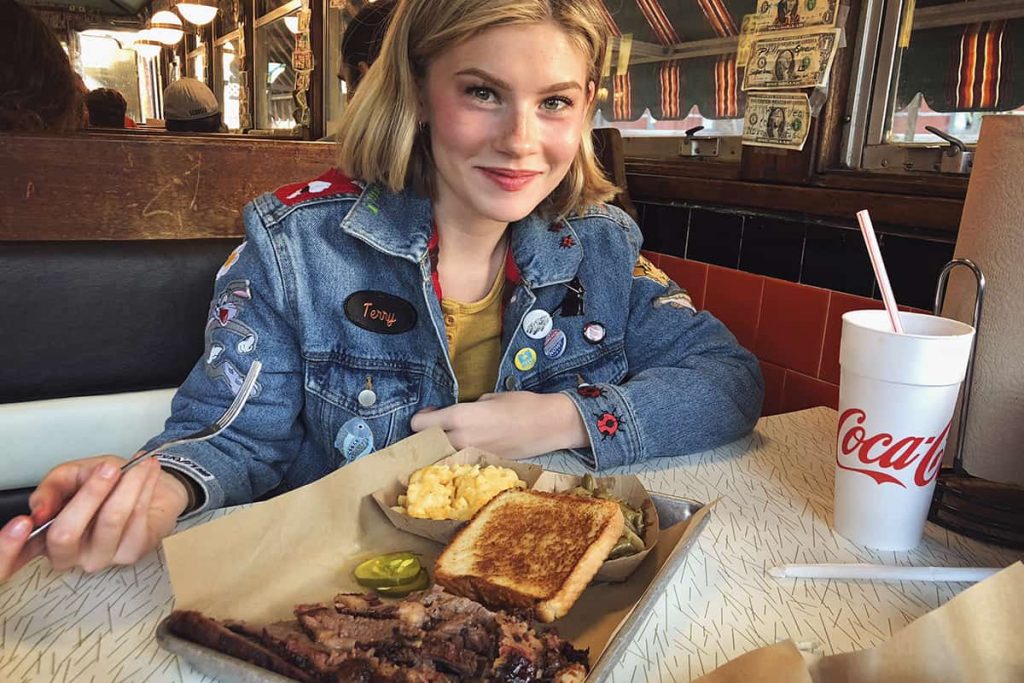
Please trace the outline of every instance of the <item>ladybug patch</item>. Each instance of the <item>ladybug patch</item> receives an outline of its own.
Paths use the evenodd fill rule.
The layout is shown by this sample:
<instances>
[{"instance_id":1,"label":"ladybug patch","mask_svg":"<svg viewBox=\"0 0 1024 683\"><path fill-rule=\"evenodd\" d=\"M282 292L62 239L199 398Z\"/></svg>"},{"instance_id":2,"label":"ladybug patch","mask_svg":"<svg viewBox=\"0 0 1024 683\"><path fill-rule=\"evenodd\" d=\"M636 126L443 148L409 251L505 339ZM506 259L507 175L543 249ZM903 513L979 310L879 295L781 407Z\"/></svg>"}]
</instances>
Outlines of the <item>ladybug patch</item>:
<instances>
[{"instance_id":1,"label":"ladybug patch","mask_svg":"<svg viewBox=\"0 0 1024 683\"><path fill-rule=\"evenodd\" d=\"M574 246L575 242L574 238L570 235L566 235L561 238L559 245L562 248L570 248Z\"/></svg>"},{"instance_id":2,"label":"ladybug patch","mask_svg":"<svg viewBox=\"0 0 1024 683\"><path fill-rule=\"evenodd\" d=\"M597 430L602 436L602 441L608 438L614 438L622 427L622 418L609 411L601 413L595 413Z\"/></svg>"},{"instance_id":3,"label":"ladybug patch","mask_svg":"<svg viewBox=\"0 0 1024 683\"><path fill-rule=\"evenodd\" d=\"M582 397L591 399L604 397L605 393L604 389L598 386L588 384L584 384L577 387L577 394Z\"/></svg>"}]
</instances>

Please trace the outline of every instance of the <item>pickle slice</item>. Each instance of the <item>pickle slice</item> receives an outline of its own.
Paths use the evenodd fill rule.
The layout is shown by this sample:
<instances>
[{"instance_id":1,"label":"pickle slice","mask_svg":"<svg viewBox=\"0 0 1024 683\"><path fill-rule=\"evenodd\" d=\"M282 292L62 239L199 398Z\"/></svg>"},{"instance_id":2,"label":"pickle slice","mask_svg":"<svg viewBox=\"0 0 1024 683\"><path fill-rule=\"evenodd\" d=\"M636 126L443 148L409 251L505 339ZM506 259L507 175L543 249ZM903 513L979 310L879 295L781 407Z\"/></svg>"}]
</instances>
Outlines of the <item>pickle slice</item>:
<instances>
[{"instance_id":1,"label":"pickle slice","mask_svg":"<svg viewBox=\"0 0 1024 683\"><path fill-rule=\"evenodd\" d=\"M361 585L372 588L386 588L402 586L417 580L422 568L417 556L408 552L397 552L374 557L359 564L353 571L356 581Z\"/></svg>"},{"instance_id":2,"label":"pickle slice","mask_svg":"<svg viewBox=\"0 0 1024 683\"><path fill-rule=\"evenodd\" d=\"M418 575L411 582L397 586L386 586L376 588L377 592L386 597L401 597L415 591L423 590L429 587L431 582L429 575L426 569L421 569Z\"/></svg>"}]
</instances>

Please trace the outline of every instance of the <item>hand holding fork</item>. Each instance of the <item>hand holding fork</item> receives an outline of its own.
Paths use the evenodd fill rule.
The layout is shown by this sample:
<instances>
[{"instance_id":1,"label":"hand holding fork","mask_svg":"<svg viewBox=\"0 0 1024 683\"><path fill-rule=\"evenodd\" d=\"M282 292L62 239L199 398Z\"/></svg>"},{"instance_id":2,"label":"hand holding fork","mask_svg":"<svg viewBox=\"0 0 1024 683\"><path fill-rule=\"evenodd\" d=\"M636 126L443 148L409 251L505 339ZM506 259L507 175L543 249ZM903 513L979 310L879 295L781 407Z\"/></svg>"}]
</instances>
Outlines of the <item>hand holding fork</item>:
<instances>
[{"instance_id":1,"label":"hand holding fork","mask_svg":"<svg viewBox=\"0 0 1024 683\"><path fill-rule=\"evenodd\" d=\"M102 456L64 463L50 472L30 498L32 515L16 517L0 531L0 581L4 580L29 560L45 552L57 570L79 566L88 571L95 571L114 564L131 564L156 547L162 538L173 531L178 517L187 505L188 495L182 483L161 468L151 455L184 443L210 439L228 427L241 411L251 394L261 367L259 362L254 362L232 404L216 422L186 437L137 454L128 460L112 456ZM32 531L33 521L49 520Z\"/></svg>"}]
</instances>

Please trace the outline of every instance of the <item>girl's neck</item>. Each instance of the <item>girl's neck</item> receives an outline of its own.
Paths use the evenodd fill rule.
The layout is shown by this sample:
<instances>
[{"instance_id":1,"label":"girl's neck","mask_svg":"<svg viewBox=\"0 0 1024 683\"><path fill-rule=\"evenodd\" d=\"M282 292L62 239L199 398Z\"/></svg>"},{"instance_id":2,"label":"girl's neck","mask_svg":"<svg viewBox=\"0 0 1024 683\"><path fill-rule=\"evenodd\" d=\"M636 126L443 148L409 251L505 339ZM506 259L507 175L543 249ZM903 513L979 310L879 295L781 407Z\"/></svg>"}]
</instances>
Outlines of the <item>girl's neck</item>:
<instances>
[{"instance_id":1,"label":"girl's neck","mask_svg":"<svg viewBox=\"0 0 1024 683\"><path fill-rule=\"evenodd\" d=\"M503 268L507 241L506 237L508 224L478 217L474 220L447 214L435 207L435 222L439 240L438 273L445 298L467 303L477 301L486 295L498 274L499 269Z\"/></svg>"}]
</instances>

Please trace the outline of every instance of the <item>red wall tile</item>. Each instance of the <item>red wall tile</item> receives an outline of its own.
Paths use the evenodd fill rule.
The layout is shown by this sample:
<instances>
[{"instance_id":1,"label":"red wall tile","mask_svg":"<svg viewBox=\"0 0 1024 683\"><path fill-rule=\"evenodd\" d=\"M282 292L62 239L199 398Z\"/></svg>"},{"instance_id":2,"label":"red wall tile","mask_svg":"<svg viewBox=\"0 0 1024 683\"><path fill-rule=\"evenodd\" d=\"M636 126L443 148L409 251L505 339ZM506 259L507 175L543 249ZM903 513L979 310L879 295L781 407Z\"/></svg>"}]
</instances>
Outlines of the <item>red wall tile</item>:
<instances>
[{"instance_id":1,"label":"red wall tile","mask_svg":"<svg viewBox=\"0 0 1024 683\"><path fill-rule=\"evenodd\" d=\"M754 349L755 354L761 359L816 378L821 357L830 290L792 283L766 277L760 315L760 323Z\"/></svg>"},{"instance_id":2,"label":"red wall tile","mask_svg":"<svg viewBox=\"0 0 1024 683\"><path fill-rule=\"evenodd\" d=\"M666 272L672 280L688 291L697 310L702 310L705 305L705 296L708 265L704 263L679 258L671 255L663 254L660 258L660 268Z\"/></svg>"},{"instance_id":3,"label":"red wall tile","mask_svg":"<svg viewBox=\"0 0 1024 683\"><path fill-rule=\"evenodd\" d=\"M740 344L749 349L753 349L757 334L764 277L708 264L704 307L727 326L736 337Z\"/></svg>"},{"instance_id":4,"label":"red wall tile","mask_svg":"<svg viewBox=\"0 0 1024 683\"><path fill-rule=\"evenodd\" d=\"M884 307L881 301L839 292L832 292L827 316L824 341L820 367L816 374L818 378L827 382L838 384L840 376L839 356L842 321L842 315L848 311L868 309L880 309Z\"/></svg>"},{"instance_id":5,"label":"red wall tile","mask_svg":"<svg viewBox=\"0 0 1024 683\"><path fill-rule=\"evenodd\" d=\"M765 396L762 411L762 416L772 415L782 412L784 384L786 369L763 361L760 364L765 383Z\"/></svg>"},{"instance_id":6,"label":"red wall tile","mask_svg":"<svg viewBox=\"0 0 1024 683\"><path fill-rule=\"evenodd\" d=\"M827 406L834 409L838 409L839 388L837 384L829 383L786 369L783 389L782 406L782 412L790 412L818 406Z\"/></svg>"}]
</instances>

